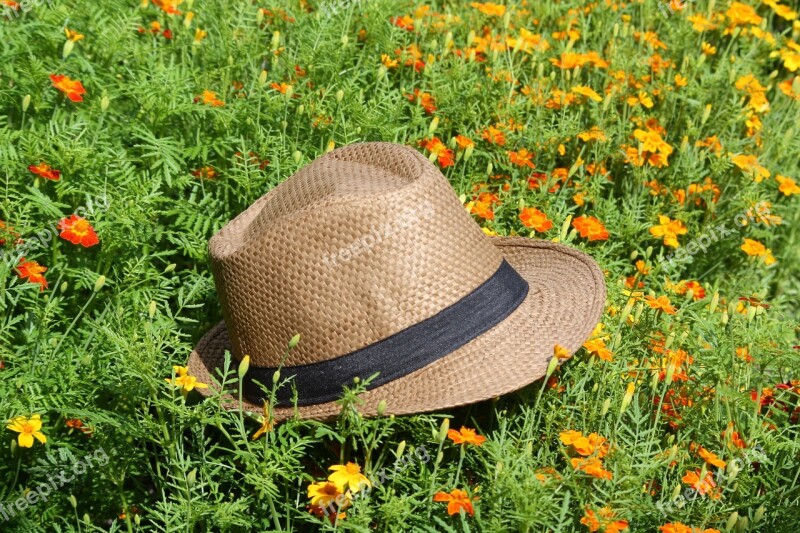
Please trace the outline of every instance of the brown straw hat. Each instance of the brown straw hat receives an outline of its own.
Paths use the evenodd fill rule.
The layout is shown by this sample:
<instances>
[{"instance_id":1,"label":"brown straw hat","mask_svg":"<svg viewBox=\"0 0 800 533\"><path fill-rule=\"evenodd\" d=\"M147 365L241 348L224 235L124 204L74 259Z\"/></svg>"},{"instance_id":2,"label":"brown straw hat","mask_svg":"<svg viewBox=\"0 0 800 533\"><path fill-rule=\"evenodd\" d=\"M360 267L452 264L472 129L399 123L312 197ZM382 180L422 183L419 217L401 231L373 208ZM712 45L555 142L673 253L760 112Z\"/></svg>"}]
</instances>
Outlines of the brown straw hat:
<instances>
[{"instance_id":1,"label":"brown straw hat","mask_svg":"<svg viewBox=\"0 0 800 533\"><path fill-rule=\"evenodd\" d=\"M376 414L379 401L386 400L386 414L420 413L477 402L514 391L544 376L556 344L574 353L588 337L602 314L605 297L604 278L596 263L585 254L553 242L517 237L487 237L472 219L441 172L413 148L389 143L363 143L342 147L313 161L261 198L209 240L210 260L225 319L203 337L189 358L189 372L201 382L211 383L223 364L226 349L231 353L234 367L245 354L252 358L244 382L244 410L260 410L268 396L256 382L271 388L275 370L292 384L278 388L274 417L278 421L294 416L293 396L296 389L299 416L324 420L338 415L343 387L377 374L364 393L359 411L368 416ZM287 352L287 344L296 333L302 334L299 344Z\"/></svg>"}]
</instances>

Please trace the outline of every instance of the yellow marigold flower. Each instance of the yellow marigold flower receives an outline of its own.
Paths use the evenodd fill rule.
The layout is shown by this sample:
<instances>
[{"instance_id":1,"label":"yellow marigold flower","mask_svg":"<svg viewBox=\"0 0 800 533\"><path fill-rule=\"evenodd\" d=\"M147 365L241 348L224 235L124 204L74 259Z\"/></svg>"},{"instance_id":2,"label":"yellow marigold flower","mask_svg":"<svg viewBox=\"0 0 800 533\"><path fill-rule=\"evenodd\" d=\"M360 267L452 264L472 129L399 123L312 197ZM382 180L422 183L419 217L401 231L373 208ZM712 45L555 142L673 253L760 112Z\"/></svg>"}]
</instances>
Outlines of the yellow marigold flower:
<instances>
[{"instance_id":1,"label":"yellow marigold flower","mask_svg":"<svg viewBox=\"0 0 800 533\"><path fill-rule=\"evenodd\" d=\"M371 486L369 479L361 473L360 466L355 463L349 462L345 465L334 465L328 468L334 472L328 476L328 480L336 485L340 491L344 491L347 486L352 493L358 492L363 486Z\"/></svg>"},{"instance_id":2,"label":"yellow marigold flower","mask_svg":"<svg viewBox=\"0 0 800 533\"><path fill-rule=\"evenodd\" d=\"M176 377L173 379L168 378L164 380L173 386L181 388L181 392L186 393L195 389L208 388L208 385L200 382L193 376L189 375L187 367L177 366L172 366Z\"/></svg>"},{"instance_id":3,"label":"yellow marigold flower","mask_svg":"<svg viewBox=\"0 0 800 533\"><path fill-rule=\"evenodd\" d=\"M388 69L397 67L400 61L396 59L392 59L389 55L385 54L381 54L381 63Z\"/></svg>"},{"instance_id":4,"label":"yellow marigold flower","mask_svg":"<svg viewBox=\"0 0 800 533\"><path fill-rule=\"evenodd\" d=\"M85 38L86 37L82 34L76 31L67 28L64 29L67 39L73 42L76 42Z\"/></svg>"},{"instance_id":5,"label":"yellow marigold flower","mask_svg":"<svg viewBox=\"0 0 800 533\"><path fill-rule=\"evenodd\" d=\"M307 489L307 495L311 502L311 506L317 506L323 508L327 507L336 501L337 497L344 495L335 483L328 481L322 481L322 482L310 484Z\"/></svg>"},{"instance_id":6,"label":"yellow marigold flower","mask_svg":"<svg viewBox=\"0 0 800 533\"><path fill-rule=\"evenodd\" d=\"M758 25L761 23L762 19L756 12L752 6L739 2L733 2L725 14L731 28L735 26Z\"/></svg>"},{"instance_id":7,"label":"yellow marigold flower","mask_svg":"<svg viewBox=\"0 0 800 533\"><path fill-rule=\"evenodd\" d=\"M593 140L602 142L607 140L605 134L602 129L597 126L593 126L590 130L582 132L578 134L578 138L583 141L588 142Z\"/></svg>"},{"instance_id":8,"label":"yellow marigold flower","mask_svg":"<svg viewBox=\"0 0 800 533\"><path fill-rule=\"evenodd\" d=\"M663 140L660 134L657 131L636 129L634 132L634 138L642 144L642 150L653 153L659 153L665 156L669 156L673 152L673 148Z\"/></svg>"},{"instance_id":9,"label":"yellow marigold flower","mask_svg":"<svg viewBox=\"0 0 800 533\"><path fill-rule=\"evenodd\" d=\"M196 44L200 43L202 40L206 38L207 34L207 32L199 28L197 28L195 32L194 41L192 41Z\"/></svg>"},{"instance_id":10,"label":"yellow marigold flower","mask_svg":"<svg viewBox=\"0 0 800 533\"><path fill-rule=\"evenodd\" d=\"M18 443L20 447L27 448L31 448L34 443L34 438L44 445L47 440L46 436L41 432L42 424L39 414L33 414L30 418L23 416L18 416L10 420L7 429L19 433L18 438Z\"/></svg>"},{"instance_id":11,"label":"yellow marigold flower","mask_svg":"<svg viewBox=\"0 0 800 533\"><path fill-rule=\"evenodd\" d=\"M717 52L717 48L714 46L706 42L703 42L701 46L701 50L704 55L709 56L715 55Z\"/></svg>"},{"instance_id":12,"label":"yellow marigold flower","mask_svg":"<svg viewBox=\"0 0 800 533\"><path fill-rule=\"evenodd\" d=\"M746 155L740 154L732 157L731 160L734 164L736 166L745 172L751 174L756 182L760 182L765 178L769 178L771 174L769 170L759 164L756 155Z\"/></svg>"},{"instance_id":13,"label":"yellow marigold flower","mask_svg":"<svg viewBox=\"0 0 800 533\"><path fill-rule=\"evenodd\" d=\"M576 86L572 87L571 91L575 93L580 95L585 96L597 102L602 101L602 97L590 87L586 86Z\"/></svg>"},{"instance_id":14,"label":"yellow marigold flower","mask_svg":"<svg viewBox=\"0 0 800 533\"><path fill-rule=\"evenodd\" d=\"M763 257L766 265L770 265L776 263L776 260L773 256L770 249L766 248L764 244L756 240L745 238L741 248L748 256L757 257Z\"/></svg>"},{"instance_id":15,"label":"yellow marigold flower","mask_svg":"<svg viewBox=\"0 0 800 533\"><path fill-rule=\"evenodd\" d=\"M677 74L674 76L674 80L676 87L685 87L688 83L688 81L686 77L680 74Z\"/></svg>"},{"instance_id":16,"label":"yellow marigold flower","mask_svg":"<svg viewBox=\"0 0 800 533\"><path fill-rule=\"evenodd\" d=\"M679 247L678 236L681 235L686 234L688 231L685 225L679 220L672 220L667 216L659 215L659 224L650 228L650 234L657 238L662 238L665 245L675 248Z\"/></svg>"}]
</instances>

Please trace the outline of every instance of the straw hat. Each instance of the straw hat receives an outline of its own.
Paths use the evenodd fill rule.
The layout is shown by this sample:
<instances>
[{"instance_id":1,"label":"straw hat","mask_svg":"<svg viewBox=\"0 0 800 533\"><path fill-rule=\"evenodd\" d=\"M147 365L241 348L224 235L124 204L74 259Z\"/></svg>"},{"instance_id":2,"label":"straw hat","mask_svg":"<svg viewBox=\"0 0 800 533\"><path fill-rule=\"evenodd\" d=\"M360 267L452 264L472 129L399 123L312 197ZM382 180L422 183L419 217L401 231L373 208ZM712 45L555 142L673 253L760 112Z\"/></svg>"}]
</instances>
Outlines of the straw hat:
<instances>
[{"instance_id":1,"label":"straw hat","mask_svg":"<svg viewBox=\"0 0 800 533\"><path fill-rule=\"evenodd\" d=\"M244 409L260 410L266 395L256 381L270 387L276 369L280 368L281 381L291 377L291 384L278 389L274 413L276 421L294 416L293 395L296 389L299 417L317 419L336 417L343 388L378 373L362 396L361 413L374 416L380 401L385 400L387 414L418 413L469 404L514 391L544 376L557 344L574 353L589 336L602 313L606 293L602 273L592 258L565 245L519 237L487 237L471 218L440 171L414 149L386 142L347 145L315 160L254 203L211 238L208 250L224 319L202 338L188 360L189 373L208 384L218 377L227 349L235 365L246 354L252 358L244 382ZM300 332L300 344L287 352L289 340Z\"/></svg>"}]
</instances>

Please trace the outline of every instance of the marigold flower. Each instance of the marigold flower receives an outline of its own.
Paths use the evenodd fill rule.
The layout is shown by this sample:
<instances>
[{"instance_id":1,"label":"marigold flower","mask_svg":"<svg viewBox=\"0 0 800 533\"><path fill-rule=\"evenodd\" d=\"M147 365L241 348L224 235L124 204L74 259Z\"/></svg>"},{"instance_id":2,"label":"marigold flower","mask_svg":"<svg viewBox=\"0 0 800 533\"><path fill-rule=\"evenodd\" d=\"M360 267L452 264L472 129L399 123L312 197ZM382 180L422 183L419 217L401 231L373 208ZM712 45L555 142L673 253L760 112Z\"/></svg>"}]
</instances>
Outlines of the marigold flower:
<instances>
[{"instance_id":1,"label":"marigold flower","mask_svg":"<svg viewBox=\"0 0 800 533\"><path fill-rule=\"evenodd\" d=\"M439 164L443 169L454 165L455 161L453 153L439 138L435 137L425 142L425 147L430 153L435 155Z\"/></svg>"},{"instance_id":2,"label":"marigold flower","mask_svg":"<svg viewBox=\"0 0 800 533\"><path fill-rule=\"evenodd\" d=\"M461 150L465 150L470 147L474 147L474 142L466 136L458 135L455 137L457 145Z\"/></svg>"},{"instance_id":3,"label":"marigold flower","mask_svg":"<svg viewBox=\"0 0 800 533\"><path fill-rule=\"evenodd\" d=\"M645 298L647 303L650 308L663 311L667 314L674 315L677 313L677 309L671 305L671 303L668 297L664 295L657 297L657 298L648 294Z\"/></svg>"},{"instance_id":4,"label":"marigold flower","mask_svg":"<svg viewBox=\"0 0 800 533\"><path fill-rule=\"evenodd\" d=\"M685 234L689 231L684 224L679 220L672 220L667 216L659 215L659 224L650 228L650 234L657 238L662 238L665 245L675 248L679 247L678 236Z\"/></svg>"},{"instance_id":5,"label":"marigold flower","mask_svg":"<svg viewBox=\"0 0 800 533\"><path fill-rule=\"evenodd\" d=\"M695 471L689 471L682 477L682 481L686 484L690 486L701 495L707 495L712 499L719 499L721 496L716 489L716 484L711 473L708 471L703 479L700 478L700 469Z\"/></svg>"},{"instance_id":6,"label":"marigold flower","mask_svg":"<svg viewBox=\"0 0 800 533\"><path fill-rule=\"evenodd\" d=\"M675 522L673 523L668 523L663 525L658 528L661 533L720 533L719 530L710 528L706 529L691 527L679 522Z\"/></svg>"},{"instance_id":7,"label":"marigold flower","mask_svg":"<svg viewBox=\"0 0 800 533\"><path fill-rule=\"evenodd\" d=\"M252 440L256 440L263 435L267 433L272 431L274 423L270 416L269 409L269 404L265 400L262 408L263 412L263 417L262 421L261 426L252 436ZM315 504L313 500L311 504Z\"/></svg>"},{"instance_id":8,"label":"marigold flower","mask_svg":"<svg viewBox=\"0 0 800 533\"><path fill-rule=\"evenodd\" d=\"M587 506L584 515L579 522L588 528L590 532L615 533L628 529L629 525L627 520L618 520L614 511L609 507L600 508L596 514L591 508Z\"/></svg>"},{"instance_id":9,"label":"marigold flower","mask_svg":"<svg viewBox=\"0 0 800 533\"><path fill-rule=\"evenodd\" d=\"M588 238L589 241L606 240L609 238L609 234L607 230L600 220L592 216L588 216L583 215L574 219L572 225L579 233L582 238Z\"/></svg>"},{"instance_id":10,"label":"marigold flower","mask_svg":"<svg viewBox=\"0 0 800 533\"><path fill-rule=\"evenodd\" d=\"M29 171L37 175L46 179L54 181L58 181L61 176L61 171L53 169L47 164L41 161L39 165L30 165L28 168Z\"/></svg>"},{"instance_id":11,"label":"marigold flower","mask_svg":"<svg viewBox=\"0 0 800 533\"><path fill-rule=\"evenodd\" d=\"M789 196L795 194L800 194L800 188L794 179L780 175L776 175L776 178L775 178L779 185L779 191L785 195L785 196Z\"/></svg>"},{"instance_id":12,"label":"marigold flower","mask_svg":"<svg viewBox=\"0 0 800 533\"><path fill-rule=\"evenodd\" d=\"M194 44L198 44L207 37L207 32L199 28L197 28L195 32L194 38L193 41Z\"/></svg>"},{"instance_id":13,"label":"marigold flower","mask_svg":"<svg viewBox=\"0 0 800 533\"><path fill-rule=\"evenodd\" d=\"M396 16L390 18L390 22L395 26L410 32L414 32L413 18L409 15L405 15L403 16Z\"/></svg>"},{"instance_id":14,"label":"marigold flower","mask_svg":"<svg viewBox=\"0 0 800 533\"><path fill-rule=\"evenodd\" d=\"M740 26L753 25L757 26L761 23L762 19L756 12L752 6L739 2L733 2L725 14L727 21L731 27Z\"/></svg>"},{"instance_id":15,"label":"marigold flower","mask_svg":"<svg viewBox=\"0 0 800 533\"><path fill-rule=\"evenodd\" d=\"M79 244L87 248L95 245L99 243L98 237L94 229L88 221L83 218L76 215L71 216L60 220L57 227L61 231L60 236L73 244Z\"/></svg>"},{"instance_id":16,"label":"marigold flower","mask_svg":"<svg viewBox=\"0 0 800 533\"><path fill-rule=\"evenodd\" d=\"M663 140L661 136L657 131L636 129L634 132L634 138L642 144L643 151L654 153L659 153L667 157L673 152L673 148Z\"/></svg>"},{"instance_id":17,"label":"marigold flower","mask_svg":"<svg viewBox=\"0 0 800 533\"><path fill-rule=\"evenodd\" d=\"M490 126L482 132L481 137L488 142L495 145L501 146L505 145L506 141L504 133L498 129L493 126Z\"/></svg>"},{"instance_id":18,"label":"marigold flower","mask_svg":"<svg viewBox=\"0 0 800 533\"><path fill-rule=\"evenodd\" d=\"M701 446L698 450L698 453L703 460L707 463L711 465L716 466L719 468L725 468L727 463L719 458L717 455L712 452Z\"/></svg>"},{"instance_id":19,"label":"marigold flower","mask_svg":"<svg viewBox=\"0 0 800 533\"><path fill-rule=\"evenodd\" d=\"M42 426L41 418L39 414L33 414L30 418L23 416L18 416L10 420L6 429L19 433L18 438L18 443L20 447L27 448L31 448L34 443L34 438L44 445L47 441L46 436L41 432Z\"/></svg>"},{"instance_id":20,"label":"marigold flower","mask_svg":"<svg viewBox=\"0 0 800 533\"><path fill-rule=\"evenodd\" d=\"M490 16L495 16L502 17L505 13L506 9L505 5L498 4L491 2L480 3L476 2L472 2L470 6L476 9L485 15Z\"/></svg>"},{"instance_id":21,"label":"marigold flower","mask_svg":"<svg viewBox=\"0 0 800 533\"><path fill-rule=\"evenodd\" d=\"M53 87L63 92L67 97L69 99L74 102L83 102L83 97L81 96L87 93L80 81L71 79L64 75L50 75L50 78L53 84Z\"/></svg>"},{"instance_id":22,"label":"marigold flower","mask_svg":"<svg viewBox=\"0 0 800 533\"><path fill-rule=\"evenodd\" d=\"M756 182L760 182L765 178L769 178L771 174L769 170L759 164L756 156L739 154L731 157L731 160L735 165L746 173L751 174Z\"/></svg>"},{"instance_id":23,"label":"marigold flower","mask_svg":"<svg viewBox=\"0 0 800 533\"><path fill-rule=\"evenodd\" d=\"M554 344L554 356L558 359L563 360L571 358L571 354L569 350L563 346L559 344Z\"/></svg>"},{"instance_id":24,"label":"marigold flower","mask_svg":"<svg viewBox=\"0 0 800 533\"><path fill-rule=\"evenodd\" d=\"M744 238L744 244L739 248L742 250L749 256L756 257L763 257L766 265L770 265L776 263L776 260L773 256L770 249L766 248L764 244L756 240Z\"/></svg>"},{"instance_id":25,"label":"marigold flower","mask_svg":"<svg viewBox=\"0 0 800 533\"><path fill-rule=\"evenodd\" d=\"M471 444L479 447L486 441L485 437L477 434L475 430L463 426L457 431L453 429L448 430L447 437L448 438L458 445L463 444Z\"/></svg>"},{"instance_id":26,"label":"marigold flower","mask_svg":"<svg viewBox=\"0 0 800 533\"><path fill-rule=\"evenodd\" d=\"M508 154L510 162L514 165L522 167L535 168L535 166L532 161L532 159L535 154L529 151L525 148L523 148L518 151L509 151Z\"/></svg>"},{"instance_id":27,"label":"marigold flower","mask_svg":"<svg viewBox=\"0 0 800 533\"><path fill-rule=\"evenodd\" d=\"M316 483L310 484L307 489L307 495L311 502L311 505L323 508L327 507L333 503L335 503L337 498L343 495L337 484L329 481L324 481Z\"/></svg>"},{"instance_id":28,"label":"marigold flower","mask_svg":"<svg viewBox=\"0 0 800 533\"><path fill-rule=\"evenodd\" d=\"M572 92L580 95L585 96L597 102L602 101L602 97L590 87L586 86L574 86L571 90Z\"/></svg>"},{"instance_id":29,"label":"marigold flower","mask_svg":"<svg viewBox=\"0 0 800 533\"><path fill-rule=\"evenodd\" d=\"M85 38L85 36L76 31L67 28L64 29L67 38L69 41L76 42L81 40Z\"/></svg>"},{"instance_id":30,"label":"marigold flower","mask_svg":"<svg viewBox=\"0 0 800 533\"><path fill-rule=\"evenodd\" d=\"M345 465L334 465L328 468L334 472L328 476L328 480L336 484L340 491L344 491L347 486L352 493L358 492L363 486L367 486L371 487L371 483L369 479L361 473L360 466L355 463L349 462Z\"/></svg>"},{"instance_id":31,"label":"marigold flower","mask_svg":"<svg viewBox=\"0 0 800 533\"><path fill-rule=\"evenodd\" d=\"M208 385L200 382L193 376L189 375L188 368L175 365L173 368L176 377L173 379L168 378L164 380L170 384L181 389L181 392L185 394L195 389L201 389L208 388Z\"/></svg>"},{"instance_id":32,"label":"marigold flower","mask_svg":"<svg viewBox=\"0 0 800 533\"><path fill-rule=\"evenodd\" d=\"M176 15L183 13L177 9L179 5L183 3L183 0L152 0L154 4L160 8L166 13L172 15Z\"/></svg>"},{"instance_id":33,"label":"marigold flower","mask_svg":"<svg viewBox=\"0 0 800 533\"><path fill-rule=\"evenodd\" d=\"M201 96L195 97L194 102L212 106L213 107L220 107L226 105L223 101L218 98L217 93L209 90L204 90ZM272 85L275 86L274 82Z\"/></svg>"},{"instance_id":34,"label":"marigold flower","mask_svg":"<svg viewBox=\"0 0 800 533\"><path fill-rule=\"evenodd\" d=\"M603 468L602 461L596 457L592 457L590 458L573 458L570 460L572 467L576 470L581 471L595 478L609 480L613 478L613 473Z\"/></svg>"},{"instance_id":35,"label":"marigold flower","mask_svg":"<svg viewBox=\"0 0 800 533\"><path fill-rule=\"evenodd\" d=\"M388 69L397 67L400 61L396 59L392 59L389 55L385 54L381 54L381 63Z\"/></svg>"},{"instance_id":36,"label":"marigold flower","mask_svg":"<svg viewBox=\"0 0 800 533\"><path fill-rule=\"evenodd\" d=\"M20 258L20 263L17 267L18 274L21 279L27 279L28 282L38 284L40 285L40 292L47 288L47 282L43 274L48 269L35 261L26 261L25 257Z\"/></svg>"},{"instance_id":37,"label":"marigold flower","mask_svg":"<svg viewBox=\"0 0 800 533\"><path fill-rule=\"evenodd\" d=\"M448 502L447 511L449 515L459 514L462 509L472 517L474 513L473 501L477 501L478 497L472 498L464 491L459 489L453 489L450 493L438 492L434 495L433 500L435 502Z\"/></svg>"},{"instance_id":38,"label":"marigold flower","mask_svg":"<svg viewBox=\"0 0 800 533\"><path fill-rule=\"evenodd\" d=\"M592 126L591 130L583 131L576 136L581 140L585 142L594 141L598 141L600 142L608 140L606 136L602 129L597 126Z\"/></svg>"},{"instance_id":39,"label":"marigold flower","mask_svg":"<svg viewBox=\"0 0 800 533\"><path fill-rule=\"evenodd\" d=\"M437 109L435 103L433 96L429 93L421 91L418 89L414 89L413 94L407 94L408 101L415 102L421 106L425 110L428 115L432 114Z\"/></svg>"},{"instance_id":40,"label":"marigold flower","mask_svg":"<svg viewBox=\"0 0 800 533\"><path fill-rule=\"evenodd\" d=\"M523 225L538 232L545 232L553 227L553 223L548 219L546 214L535 208L525 207L520 214L519 217Z\"/></svg>"}]
</instances>

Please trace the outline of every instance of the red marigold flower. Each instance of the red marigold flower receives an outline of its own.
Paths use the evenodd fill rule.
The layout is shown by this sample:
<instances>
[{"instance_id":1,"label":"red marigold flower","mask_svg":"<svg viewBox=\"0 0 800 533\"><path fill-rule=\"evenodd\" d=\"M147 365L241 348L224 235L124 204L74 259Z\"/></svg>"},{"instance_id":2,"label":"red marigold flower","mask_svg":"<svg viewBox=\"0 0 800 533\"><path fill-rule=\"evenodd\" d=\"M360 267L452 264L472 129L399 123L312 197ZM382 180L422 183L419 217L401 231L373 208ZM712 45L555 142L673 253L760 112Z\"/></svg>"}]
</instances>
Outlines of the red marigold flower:
<instances>
[{"instance_id":1,"label":"red marigold flower","mask_svg":"<svg viewBox=\"0 0 800 533\"><path fill-rule=\"evenodd\" d=\"M475 430L473 429L462 426L458 431L450 429L446 436L456 444L471 444L479 447L486 441L485 437L477 434Z\"/></svg>"},{"instance_id":2,"label":"red marigold flower","mask_svg":"<svg viewBox=\"0 0 800 533\"><path fill-rule=\"evenodd\" d=\"M55 88L65 93L70 100L74 102L82 102L83 98L82 95L87 93L80 81L71 79L64 75L50 75L50 78Z\"/></svg>"},{"instance_id":3,"label":"red marigold flower","mask_svg":"<svg viewBox=\"0 0 800 533\"><path fill-rule=\"evenodd\" d=\"M589 241L602 240L607 240L609 237L609 233L601 221L594 217L584 215L573 220L572 225L579 232L581 237L586 238L588 237Z\"/></svg>"},{"instance_id":4,"label":"red marigold flower","mask_svg":"<svg viewBox=\"0 0 800 533\"><path fill-rule=\"evenodd\" d=\"M531 228L538 232L545 232L551 228L552 228L553 224L547 217L545 213L535 208L525 207L520 214L519 217L524 226Z\"/></svg>"},{"instance_id":5,"label":"red marigold flower","mask_svg":"<svg viewBox=\"0 0 800 533\"><path fill-rule=\"evenodd\" d=\"M99 243L98 237L94 229L88 221L83 218L73 214L70 217L62 219L58 224L58 229L61 230L60 236L73 244L79 244L87 248L95 245Z\"/></svg>"},{"instance_id":6,"label":"red marigold flower","mask_svg":"<svg viewBox=\"0 0 800 533\"><path fill-rule=\"evenodd\" d=\"M425 148L433 154L435 154L439 164L443 169L454 165L454 160L453 153L439 138L435 137L425 142Z\"/></svg>"},{"instance_id":7,"label":"red marigold flower","mask_svg":"<svg viewBox=\"0 0 800 533\"><path fill-rule=\"evenodd\" d=\"M47 286L47 282L43 274L47 269L46 267L42 266L35 261L27 261L24 257L20 258L20 263L17 269L19 277L26 280L31 283L35 283L40 285L40 291L43 291Z\"/></svg>"},{"instance_id":8,"label":"red marigold flower","mask_svg":"<svg viewBox=\"0 0 800 533\"><path fill-rule=\"evenodd\" d=\"M41 161L39 165L30 165L28 168L29 171L39 176L49 180L57 181L60 179L61 171L53 169L47 164Z\"/></svg>"}]
</instances>

